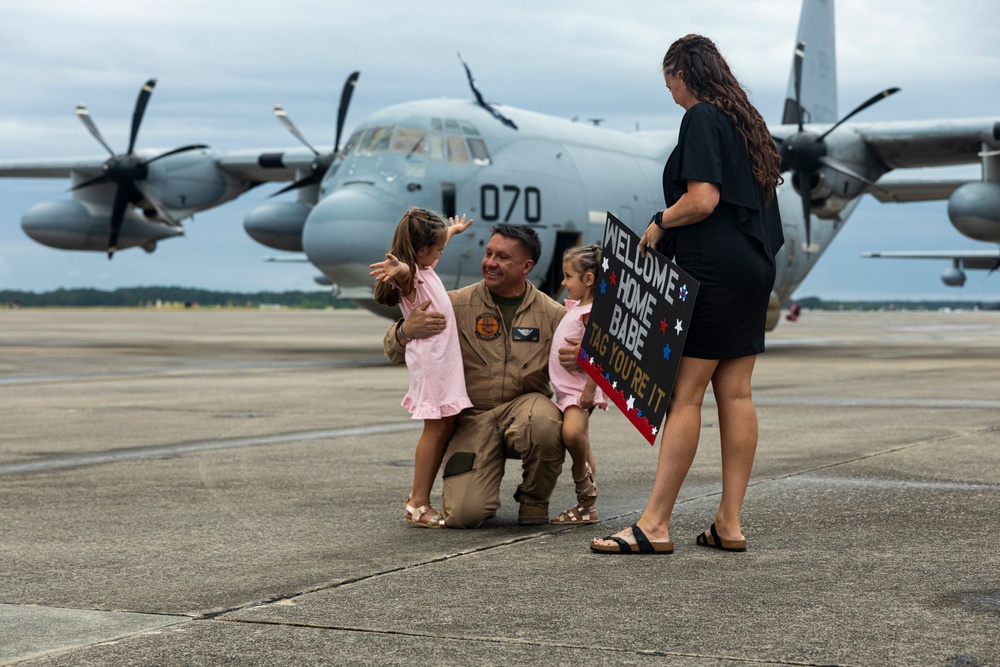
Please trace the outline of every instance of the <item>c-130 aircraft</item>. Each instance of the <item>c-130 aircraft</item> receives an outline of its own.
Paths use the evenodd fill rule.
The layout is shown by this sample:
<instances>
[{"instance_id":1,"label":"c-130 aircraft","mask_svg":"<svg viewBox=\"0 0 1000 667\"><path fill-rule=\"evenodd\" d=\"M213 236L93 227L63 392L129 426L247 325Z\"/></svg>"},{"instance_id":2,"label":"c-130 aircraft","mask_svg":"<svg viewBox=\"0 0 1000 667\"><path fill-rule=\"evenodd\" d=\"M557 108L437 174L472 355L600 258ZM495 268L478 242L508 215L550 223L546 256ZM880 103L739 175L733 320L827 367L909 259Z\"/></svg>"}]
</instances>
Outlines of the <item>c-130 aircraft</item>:
<instances>
[{"instance_id":1,"label":"c-130 aircraft","mask_svg":"<svg viewBox=\"0 0 1000 667\"><path fill-rule=\"evenodd\" d=\"M35 241L62 249L114 252L137 246L153 252L158 241L184 233L179 222L199 211L218 206L265 182L292 182L278 193L296 191L296 201L268 201L246 217L244 228L256 240L275 249L304 253L336 295L390 317L396 314L375 304L368 265L382 256L401 213L411 206L471 215L480 224L452 240L436 271L452 289L480 279L480 261L492 222L532 225L542 238L544 254L528 278L552 295L560 289L562 254L567 247L600 239L608 210L641 234L652 212L663 207L660 173L677 137L675 132L619 132L485 101L466 67L475 100L419 100L386 108L362 121L340 149L340 140L357 73L349 76L341 97L335 142L331 150L313 149L279 106L274 115L306 148L273 151L251 150L214 152L199 143L164 152L135 150L136 137L156 80L147 82L137 100L127 152L115 155L81 104L76 113L111 158L0 163L0 177L71 177L72 199L39 203L23 214L22 227ZM777 192L787 242L777 258L777 274L769 308L769 329L779 321L779 309L807 275L867 191L885 200L954 199L963 220L1000 232L1000 211L983 204L1000 192L996 150L1000 143L1000 118L915 122L847 123L848 118L898 90L884 90L838 120L834 32L834 0L804 0L781 125L770 128L782 154L785 183ZM892 169L980 163L985 176L972 184L880 179Z\"/></svg>"}]
</instances>

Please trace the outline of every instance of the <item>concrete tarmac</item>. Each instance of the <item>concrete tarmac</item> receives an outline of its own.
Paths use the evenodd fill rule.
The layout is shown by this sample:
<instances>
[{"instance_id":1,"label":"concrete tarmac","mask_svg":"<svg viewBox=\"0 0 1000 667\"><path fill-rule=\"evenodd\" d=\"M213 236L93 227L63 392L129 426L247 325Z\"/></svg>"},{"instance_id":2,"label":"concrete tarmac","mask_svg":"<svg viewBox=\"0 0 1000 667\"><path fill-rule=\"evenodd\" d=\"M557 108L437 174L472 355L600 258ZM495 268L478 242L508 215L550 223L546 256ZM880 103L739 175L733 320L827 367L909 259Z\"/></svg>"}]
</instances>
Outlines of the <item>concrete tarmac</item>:
<instances>
[{"instance_id":1,"label":"concrete tarmac","mask_svg":"<svg viewBox=\"0 0 1000 667\"><path fill-rule=\"evenodd\" d=\"M592 418L601 522L591 527L516 526L518 462L508 462L499 515L479 530L422 530L402 521L419 427L399 405L408 384L406 369L389 365L380 352L386 321L358 311L102 310L0 310L0 664L62 665L762 665L1000 666L1000 440L1000 313L809 313L772 331L754 374L761 442L743 516L750 551L738 555L697 547L694 536L712 522L720 491L719 430L711 398L704 408L701 446L672 518L673 556L598 556L587 549L588 538L617 531L638 519L650 491L657 454L613 408ZM573 483L564 472L552 502L551 515L573 504Z\"/></svg>"}]
</instances>

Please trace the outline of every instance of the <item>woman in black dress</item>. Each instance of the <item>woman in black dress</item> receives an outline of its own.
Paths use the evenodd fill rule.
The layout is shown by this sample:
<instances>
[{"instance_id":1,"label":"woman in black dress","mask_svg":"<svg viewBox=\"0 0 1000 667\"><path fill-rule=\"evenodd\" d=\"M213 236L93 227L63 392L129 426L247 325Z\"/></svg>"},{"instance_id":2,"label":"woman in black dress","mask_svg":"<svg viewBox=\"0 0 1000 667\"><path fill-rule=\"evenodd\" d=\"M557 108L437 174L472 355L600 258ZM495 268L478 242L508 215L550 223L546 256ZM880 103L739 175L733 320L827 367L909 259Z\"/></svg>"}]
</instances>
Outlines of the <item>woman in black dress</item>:
<instances>
[{"instance_id":1,"label":"woman in black dress","mask_svg":"<svg viewBox=\"0 0 1000 667\"><path fill-rule=\"evenodd\" d=\"M667 208L656 213L641 239L640 248L656 247L701 283L667 413L652 494L638 522L613 536L592 540L591 549L605 553L672 553L668 524L678 493L695 455L700 435L702 401L710 382L717 402L722 454L723 492L713 525L696 538L699 545L731 551L744 551L747 543L741 529L740 514L753 463L758 437L758 423L751 392L751 378L757 354L763 352L766 311L775 276L774 256L784 241L774 191L781 182L779 156L764 122L713 43L700 35L689 35L673 43L663 59L663 77L674 101L685 109L676 146L666 164L662 181Z\"/></svg>"}]
</instances>

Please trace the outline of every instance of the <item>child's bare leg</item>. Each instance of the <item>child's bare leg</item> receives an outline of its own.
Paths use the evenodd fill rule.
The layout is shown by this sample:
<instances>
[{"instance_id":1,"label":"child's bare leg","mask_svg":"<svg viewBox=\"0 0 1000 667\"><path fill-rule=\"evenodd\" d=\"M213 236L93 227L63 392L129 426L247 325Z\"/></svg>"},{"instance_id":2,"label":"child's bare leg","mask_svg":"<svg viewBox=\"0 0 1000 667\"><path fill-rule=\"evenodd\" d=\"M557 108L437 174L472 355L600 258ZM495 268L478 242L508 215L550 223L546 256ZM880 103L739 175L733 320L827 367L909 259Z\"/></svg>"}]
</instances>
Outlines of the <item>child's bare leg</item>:
<instances>
[{"instance_id":1,"label":"child's bare leg","mask_svg":"<svg viewBox=\"0 0 1000 667\"><path fill-rule=\"evenodd\" d=\"M414 474L412 487L408 503L415 507L430 505L430 492L441 464L446 446L454 430L455 416L434 420L425 420L423 430L417 445L414 457ZM422 517L412 517L417 520Z\"/></svg>"},{"instance_id":2,"label":"child's bare leg","mask_svg":"<svg viewBox=\"0 0 1000 667\"><path fill-rule=\"evenodd\" d=\"M553 519L552 524L588 524L597 522L597 511L596 506L597 490L593 475L593 456L589 441L589 412L574 406L566 409L563 416L563 439L572 459L572 474L577 500L576 504Z\"/></svg>"},{"instance_id":3,"label":"child's bare leg","mask_svg":"<svg viewBox=\"0 0 1000 667\"><path fill-rule=\"evenodd\" d=\"M563 415L562 435L564 444L570 454L572 462L572 476L574 480L582 479L586 474L586 467L589 462L593 469L592 458L593 460L589 440L589 412L576 406L570 406L565 411Z\"/></svg>"}]
</instances>

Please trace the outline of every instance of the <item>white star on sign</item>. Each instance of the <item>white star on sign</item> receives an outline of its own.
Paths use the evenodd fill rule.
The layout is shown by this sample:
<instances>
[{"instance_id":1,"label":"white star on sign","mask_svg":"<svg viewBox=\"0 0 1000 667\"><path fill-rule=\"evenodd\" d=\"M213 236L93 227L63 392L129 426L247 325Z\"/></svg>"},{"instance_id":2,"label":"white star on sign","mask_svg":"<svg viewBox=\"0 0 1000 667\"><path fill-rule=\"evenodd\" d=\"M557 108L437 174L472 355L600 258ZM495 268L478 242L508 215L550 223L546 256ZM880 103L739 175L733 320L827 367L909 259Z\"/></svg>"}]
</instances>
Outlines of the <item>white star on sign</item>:
<instances>
[{"instance_id":1,"label":"white star on sign","mask_svg":"<svg viewBox=\"0 0 1000 667\"><path fill-rule=\"evenodd\" d=\"M680 335L683 329L682 324L680 320L677 320L675 328L677 335Z\"/></svg>"},{"instance_id":2,"label":"white star on sign","mask_svg":"<svg viewBox=\"0 0 1000 667\"><path fill-rule=\"evenodd\" d=\"M627 401L627 408L630 412L634 407L634 397L630 395L628 400Z\"/></svg>"},{"instance_id":3,"label":"white star on sign","mask_svg":"<svg viewBox=\"0 0 1000 667\"><path fill-rule=\"evenodd\" d=\"M653 426L652 429L652 434L655 436L658 432L658 428L655 426Z\"/></svg>"},{"instance_id":4,"label":"white star on sign","mask_svg":"<svg viewBox=\"0 0 1000 667\"><path fill-rule=\"evenodd\" d=\"M602 267L603 271L607 271L609 267L609 263L607 258L604 258L602 263Z\"/></svg>"}]
</instances>

